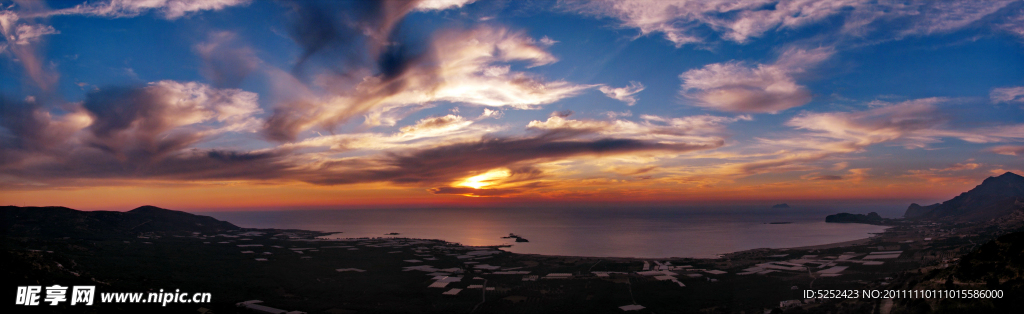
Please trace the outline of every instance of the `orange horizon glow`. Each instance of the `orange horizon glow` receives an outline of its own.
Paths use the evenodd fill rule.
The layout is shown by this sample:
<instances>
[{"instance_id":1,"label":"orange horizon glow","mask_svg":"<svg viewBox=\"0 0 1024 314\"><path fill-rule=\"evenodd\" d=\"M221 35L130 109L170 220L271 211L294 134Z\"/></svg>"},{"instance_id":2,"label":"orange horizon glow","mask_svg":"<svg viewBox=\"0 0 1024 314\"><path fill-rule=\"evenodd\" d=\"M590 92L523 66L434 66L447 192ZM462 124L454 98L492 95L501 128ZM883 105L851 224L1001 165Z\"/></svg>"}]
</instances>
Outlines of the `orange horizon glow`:
<instances>
[{"instance_id":1,"label":"orange horizon glow","mask_svg":"<svg viewBox=\"0 0 1024 314\"><path fill-rule=\"evenodd\" d=\"M503 197L467 197L460 195L436 195L420 187L400 187L378 184L351 186L321 186L299 183L281 185L253 184L178 186L144 185L136 186L105 186L44 190L1 191L0 196L6 205L25 206L62 206L82 210L108 210L123 211L146 205L189 211L236 211L325 208L429 207L515 206L519 204L563 204L640 206L647 204L753 203L846 201L863 202L882 200L909 200L913 202L924 203L946 200L974 187L977 183L861 184L852 186L826 185L815 182L795 182L795 183L746 186L736 184L711 187L680 187L676 189L648 186L609 188L605 186L566 186L551 190ZM489 172L479 176L493 176Z\"/></svg>"}]
</instances>

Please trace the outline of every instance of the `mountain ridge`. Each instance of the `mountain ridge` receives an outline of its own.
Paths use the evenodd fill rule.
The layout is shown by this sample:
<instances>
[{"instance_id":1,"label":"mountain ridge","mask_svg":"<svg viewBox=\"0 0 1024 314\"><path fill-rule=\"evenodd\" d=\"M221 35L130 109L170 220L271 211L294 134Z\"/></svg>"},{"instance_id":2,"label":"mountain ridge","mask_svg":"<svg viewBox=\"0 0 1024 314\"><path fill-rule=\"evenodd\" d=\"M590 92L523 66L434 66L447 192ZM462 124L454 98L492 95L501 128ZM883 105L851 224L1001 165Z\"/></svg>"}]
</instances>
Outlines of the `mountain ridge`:
<instances>
[{"instance_id":1,"label":"mountain ridge","mask_svg":"<svg viewBox=\"0 0 1024 314\"><path fill-rule=\"evenodd\" d=\"M1021 207L1020 203L1024 200L1024 177L1011 172L1007 172L999 176L988 177L980 184L972 189L944 202L923 206L913 203L906 210L903 218L914 219L945 219L978 221L997 218L1008 214Z\"/></svg>"},{"instance_id":2,"label":"mountain ridge","mask_svg":"<svg viewBox=\"0 0 1024 314\"><path fill-rule=\"evenodd\" d=\"M116 235L128 235L156 231L213 232L242 229L233 224L210 217L146 205L126 212L112 211L82 211L60 206L36 207L0 206L0 232L7 236L36 235L86 237L98 237Z\"/></svg>"}]
</instances>

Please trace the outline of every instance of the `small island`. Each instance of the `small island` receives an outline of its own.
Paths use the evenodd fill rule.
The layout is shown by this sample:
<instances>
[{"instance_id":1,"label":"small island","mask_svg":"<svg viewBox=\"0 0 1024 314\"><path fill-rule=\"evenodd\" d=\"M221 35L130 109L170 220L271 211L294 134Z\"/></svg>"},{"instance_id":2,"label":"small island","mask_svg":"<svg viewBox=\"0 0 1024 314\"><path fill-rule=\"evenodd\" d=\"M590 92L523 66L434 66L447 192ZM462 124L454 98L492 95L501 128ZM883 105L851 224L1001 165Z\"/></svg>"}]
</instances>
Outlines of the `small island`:
<instances>
[{"instance_id":1,"label":"small island","mask_svg":"<svg viewBox=\"0 0 1024 314\"><path fill-rule=\"evenodd\" d=\"M883 222L883 218L875 212L871 212L866 215L860 214L840 213L832 215L828 215L825 220L828 223L855 223L874 224L878 224Z\"/></svg>"},{"instance_id":2,"label":"small island","mask_svg":"<svg viewBox=\"0 0 1024 314\"><path fill-rule=\"evenodd\" d=\"M510 233L509 236L503 237L501 238L508 239L515 239L515 242L529 242L527 239L523 238L520 236L513 234L515 233Z\"/></svg>"},{"instance_id":3,"label":"small island","mask_svg":"<svg viewBox=\"0 0 1024 314\"><path fill-rule=\"evenodd\" d=\"M782 204L777 204L772 206L771 208L774 209L786 209L791 207L786 203L780 203Z\"/></svg>"}]
</instances>

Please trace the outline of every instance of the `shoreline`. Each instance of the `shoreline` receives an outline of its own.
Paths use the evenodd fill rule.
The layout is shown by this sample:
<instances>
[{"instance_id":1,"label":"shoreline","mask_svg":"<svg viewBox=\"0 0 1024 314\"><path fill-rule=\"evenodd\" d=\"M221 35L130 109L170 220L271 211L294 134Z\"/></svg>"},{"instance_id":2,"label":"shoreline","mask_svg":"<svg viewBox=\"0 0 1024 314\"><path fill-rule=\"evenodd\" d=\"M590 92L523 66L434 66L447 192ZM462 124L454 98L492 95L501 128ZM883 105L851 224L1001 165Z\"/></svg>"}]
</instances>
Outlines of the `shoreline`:
<instances>
[{"instance_id":1,"label":"shoreline","mask_svg":"<svg viewBox=\"0 0 1024 314\"><path fill-rule=\"evenodd\" d=\"M236 312L237 301L262 300L270 306L311 312L402 312L411 309L438 313L463 312L484 303L485 312L514 313L563 308L566 300L605 300L584 304L589 312L614 312L624 304L641 304L666 313L695 308L715 309L725 305L732 309L758 313L793 300L792 287L841 289L880 288L906 281L891 274L941 269L953 258L987 239L985 234L962 238L986 229L983 223L952 232L949 226L899 220L873 228L849 228L849 238L832 238L795 229L789 231L799 237L783 241L756 236L775 229L758 230L743 242L718 242L707 236L661 236L659 241L677 241L670 249L628 248L624 250L601 250L584 246L590 242L552 242L542 249L556 253L560 247L583 254L535 254L501 250L502 245L465 245L461 242L381 232L375 234L314 231L301 228L237 228L196 231L189 229L114 232L95 240L70 240L57 233L29 242L13 242L18 252L10 253L26 262L54 265L47 276L59 279L82 276L102 281L110 290L141 290L186 283L215 293L220 300L205 307L218 312ZM724 251L733 245L751 246L811 240L820 244L783 248L754 248L698 257L584 256L588 253L667 253ZM740 300L728 296L740 288L758 297ZM645 299L633 301L631 294L645 295ZM682 295L687 303L671 303ZM67 266L66 260L75 260L79 266ZM182 226L193 228L190 221L180 221ZM815 308L820 301L800 305ZM172 266L182 272L165 272ZM147 267L122 267L127 264ZM656 248L666 244L654 242Z\"/></svg>"},{"instance_id":2,"label":"shoreline","mask_svg":"<svg viewBox=\"0 0 1024 314\"><path fill-rule=\"evenodd\" d=\"M571 255L560 255L533 253L521 253L509 251L504 251L509 253L523 256L538 257L567 258L616 260L673 259L714 260L722 259L731 256L753 251L770 250L780 251L797 250L817 250L866 245L874 240L883 238L888 230L897 225L881 225L887 228L881 232L875 233L868 237L853 240L805 246L769 248L767 247L747 249L717 254L717 257L689 257L683 256L661 257L637 257L615 256L593 256ZM324 239L323 235L313 238L320 241L344 241L364 239L400 239L434 241L439 241L469 247L484 247L497 249L511 247L512 244L481 245L481 246L464 245L460 243L439 239L416 238L384 235L379 237L363 237ZM327 235L340 235L345 232L332 232ZM320 231L302 230L303 231L325 233ZM260 230L263 228L244 228L254 230ZM271 228L266 230L281 230Z\"/></svg>"}]
</instances>

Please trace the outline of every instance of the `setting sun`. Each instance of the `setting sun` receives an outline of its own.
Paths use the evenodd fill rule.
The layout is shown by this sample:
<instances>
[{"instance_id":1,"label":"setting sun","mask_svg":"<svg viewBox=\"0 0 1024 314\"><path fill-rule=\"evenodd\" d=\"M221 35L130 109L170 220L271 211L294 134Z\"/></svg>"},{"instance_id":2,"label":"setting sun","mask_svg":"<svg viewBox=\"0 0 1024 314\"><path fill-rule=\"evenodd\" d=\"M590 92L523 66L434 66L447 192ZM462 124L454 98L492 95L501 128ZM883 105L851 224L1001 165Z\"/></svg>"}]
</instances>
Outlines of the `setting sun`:
<instances>
[{"instance_id":1,"label":"setting sun","mask_svg":"<svg viewBox=\"0 0 1024 314\"><path fill-rule=\"evenodd\" d=\"M510 173L508 169L494 169L476 176L470 177L461 182L457 186L469 187L477 189L493 185L499 180L509 177Z\"/></svg>"}]
</instances>

